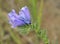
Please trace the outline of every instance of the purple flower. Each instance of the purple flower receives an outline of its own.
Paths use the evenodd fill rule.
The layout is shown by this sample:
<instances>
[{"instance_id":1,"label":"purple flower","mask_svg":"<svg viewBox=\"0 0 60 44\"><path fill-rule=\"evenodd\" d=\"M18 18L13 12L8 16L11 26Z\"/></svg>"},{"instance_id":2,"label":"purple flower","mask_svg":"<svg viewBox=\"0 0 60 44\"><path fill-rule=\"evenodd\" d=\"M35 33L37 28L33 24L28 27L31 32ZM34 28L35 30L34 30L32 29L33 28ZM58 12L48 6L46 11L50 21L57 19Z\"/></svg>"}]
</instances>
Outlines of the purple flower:
<instances>
[{"instance_id":1,"label":"purple flower","mask_svg":"<svg viewBox=\"0 0 60 44\"><path fill-rule=\"evenodd\" d=\"M29 10L27 6L23 7L19 12L19 14L18 16L14 9L12 9L12 10L9 14L8 12L9 22L12 26L12 28L14 28L18 26L20 26L31 23L30 14Z\"/></svg>"},{"instance_id":2,"label":"purple flower","mask_svg":"<svg viewBox=\"0 0 60 44\"><path fill-rule=\"evenodd\" d=\"M30 13L28 7L26 6L22 8L19 12L19 19L25 20L23 21L28 24L31 23Z\"/></svg>"}]
</instances>

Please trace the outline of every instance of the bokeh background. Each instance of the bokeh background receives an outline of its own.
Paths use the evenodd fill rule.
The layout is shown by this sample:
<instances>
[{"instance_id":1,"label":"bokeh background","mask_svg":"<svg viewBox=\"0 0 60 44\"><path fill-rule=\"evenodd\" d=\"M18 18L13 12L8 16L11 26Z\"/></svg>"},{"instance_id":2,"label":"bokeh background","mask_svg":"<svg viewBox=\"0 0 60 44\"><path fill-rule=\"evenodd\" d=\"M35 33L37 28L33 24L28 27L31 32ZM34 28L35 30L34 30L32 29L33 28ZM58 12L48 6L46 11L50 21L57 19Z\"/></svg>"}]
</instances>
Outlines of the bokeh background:
<instances>
[{"instance_id":1,"label":"bokeh background","mask_svg":"<svg viewBox=\"0 0 60 44\"><path fill-rule=\"evenodd\" d=\"M41 23L41 29L46 30L47 31L47 34L50 44L60 44L60 0L44 0L44 4L43 5L45 6L43 7L42 23ZM18 11L19 11L19 9L21 9L24 6L27 5L28 6L31 12L31 7L32 7L32 4L28 0L0 0L0 40L1 41L0 44L8 44L9 42L10 44L16 44L12 38L12 37L10 37L10 34L11 34L10 31L11 28L10 28L10 25L8 24L8 16L7 15L14 8L16 11L18 15ZM21 39L21 41L23 44L44 44L44 42L40 38L39 43L37 43L38 41L37 41L37 38L34 32L31 32L26 36L23 35L23 36L19 34L18 32L12 30L13 31L12 33L14 32L14 34L17 36L17 39L15 39L16 41L17 39ZM39 7L40 6L40 0L37 0L37 13L40 7ZM18 37L18 35L20 36ZM32 39L32 41L30 39ZM12 36L13 36L13 33ZM21 37L19 38L19 37ZM20 43L20 44L22 44ZM13 37L14 38L14 37Z\"/></svg>"}]
</instances>

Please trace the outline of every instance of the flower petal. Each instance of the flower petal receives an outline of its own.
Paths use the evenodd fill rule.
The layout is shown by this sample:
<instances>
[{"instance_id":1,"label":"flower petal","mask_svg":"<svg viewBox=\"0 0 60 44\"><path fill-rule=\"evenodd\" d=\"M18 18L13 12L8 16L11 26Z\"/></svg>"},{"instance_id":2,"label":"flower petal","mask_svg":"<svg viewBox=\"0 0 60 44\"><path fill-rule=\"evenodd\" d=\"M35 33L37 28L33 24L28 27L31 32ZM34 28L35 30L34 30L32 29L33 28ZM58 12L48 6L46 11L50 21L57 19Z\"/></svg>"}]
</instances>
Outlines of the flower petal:
<instances>
[{"instance_id":1,"label":"flower petal","mask_svg":"<svg viewBox=\"0 0 60 44\"><path fill-rule=\"evenodd\" d=\"M19 19L25 20L23 21L28 24L31 23L30 13L28 7L26 6L22 8L19 12Z\"/></svg>"}]
</instances>

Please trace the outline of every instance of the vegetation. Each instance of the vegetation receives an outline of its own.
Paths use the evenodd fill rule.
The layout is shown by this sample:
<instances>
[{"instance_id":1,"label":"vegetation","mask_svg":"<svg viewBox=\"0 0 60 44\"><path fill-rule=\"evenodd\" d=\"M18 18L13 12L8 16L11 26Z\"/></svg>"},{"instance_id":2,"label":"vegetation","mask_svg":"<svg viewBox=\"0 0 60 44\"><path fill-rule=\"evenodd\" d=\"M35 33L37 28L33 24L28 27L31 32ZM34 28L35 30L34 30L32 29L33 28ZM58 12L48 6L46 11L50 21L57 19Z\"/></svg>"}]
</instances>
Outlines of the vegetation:
<instances>
[{"instance_id":1,"label":"vegetation","mask_svg":"<svg viewBox=\"0 0 60 44\"><path fill-rule=\"evenodd\" d=\"M40 1L39 10L37 10L37 3L38 3L38 0L25 0L25 1L24 0L15 0L15 3L14 3L14 0L9 1L11 2L9 5L8 1L6 0L6 2L3 1L3 0L0 1L1 2L1 6L0 6L0 22L1 24L0 24L0 44L40 44L40 41L42 41L43 44L49 44L49 40L48 40L47 33L46 33L47 31L43 29L41 29L41 22L42 22L42 13L43 13L44 0L42 0ZM24 6L27 5L29 8L31 12L31 21L32 21L32 24L28 26L26 25L26 26L18 27L14 29L11 28L10 24L8 23L8 16L7 15L9 11L11 11L12 8L14 8L18 14L19 9ZM11 7L9 6L12 3ZM3 4L2 2L4 2ZM29 2L29 4L27 4ZM17 4L15 5L15 4ZM24 5L24 4L26 4ZM7 3L6 3L7 2ZM23 3L23 4L22 4ZM16 6L17 6L17 7ZM6 18L6 19L5 19Z\"/></svg>"}]
</instances>

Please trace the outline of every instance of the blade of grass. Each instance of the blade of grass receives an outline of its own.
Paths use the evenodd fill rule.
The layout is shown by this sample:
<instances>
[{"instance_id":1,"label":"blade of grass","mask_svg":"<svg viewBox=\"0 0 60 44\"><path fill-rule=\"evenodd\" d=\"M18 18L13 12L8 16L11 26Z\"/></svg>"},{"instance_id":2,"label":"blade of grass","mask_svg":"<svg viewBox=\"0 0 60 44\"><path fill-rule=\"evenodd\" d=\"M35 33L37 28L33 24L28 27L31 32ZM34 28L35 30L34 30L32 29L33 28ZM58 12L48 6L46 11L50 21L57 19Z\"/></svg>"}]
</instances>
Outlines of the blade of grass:
<instances>
[{"instance_id":1,"label":"blade of grass","mask_svg":"<svg viewBox=\"0 0 60 44\"><path fill-rule=\"evenodd\" d=\"M3 39L4 33L1 26L0 27L0 44L3 44Z\"/></svg>"},{"instance_id":2,"label":"blade of grass","mask_svg":"<svg viewBox=\"0 0 60 44\"><path fill-rule=\"evenodd\" d=\"M40 5L40 7L38 13L37 21L38 27L37 25L37 30L40 29L41 25L42 18L43 6L43 2L44 4L43 0L41 0Z\"/></svg>"},{"instance_id":3,"label":"blade of grass","mask_svg":"<svg viewBox=\"0 0 60 44\"><path fill-rule=\"evenodd\" d=\"M42 16L43 10L44 0L41 0L40 4L40 8L38 12L37 23L37 28L36 33L38 33L38 35L41 39L42 37L42 39L44 42L44 44L49 44L49 43L46 32L45 30L40 30L42 20Z\"/></svg>"},{"instance_id":4,"label":"blade of grass","mask_svg":"<svg viewBox=\"0 0 60 44\"><path fill-rule=\"evenodd\" d=\"M36 28L35 32L36 32L39 38L40 38L40 31L41 33L40 29L41 25L42 17L43 5L43 0L40 1L40 6L38 12L37 21Z\"/></svg>"},{"instance_id":5,"label":"blade of grass","mask_svg":"<svg viewBox=\"0 0 60 44\"><path fill-rule=\"evenodd\" d=\"M10 29L9 28L9 32L11 36L15 43L16 41L16 44L22 44L21 41L20 37L16 36L18 35L16 34Z\"/></svg>"},{"instance_id":6,"label":"blade of grass","mask_svg":"<svg viewBox=\"0 0 60 44\"><path fill-rule=\"evenodd\" d=\"M3 40L4 34L3 25L2 27L3 22L1 20L3 19L0 18L1 19L0 22L1 23L0 26L0 44L3 44ZM1 8L0 10L0 14L2 15Z\"/></svg>"},{"instance_id":7,"label":"blade of grass","mask_svg":"<svg viewBox=\"0 0 60 44\"><path fill-rule=\"evenodd\" d=\"M37 3L37 0L29 0L30 4L31 2L32 8L31 6L32 10L31 8L33 19L35 22L36 20L37 16L36 18L37 14L37 5L36 7Z\"/></svg>"},{"instance_id":8,"label":"blade of grass","mask_svg":"<svg viewBox=\"0 0 60 44\"><path fill-rule=\"evenodd\" d=\"M37 15L37 0L29 0L30 4L31 2L32 7L31 8L32 18L31 21L32 19L31 29L35 30L36 29L36 25Z\"/></svg>"}]
</instances>

